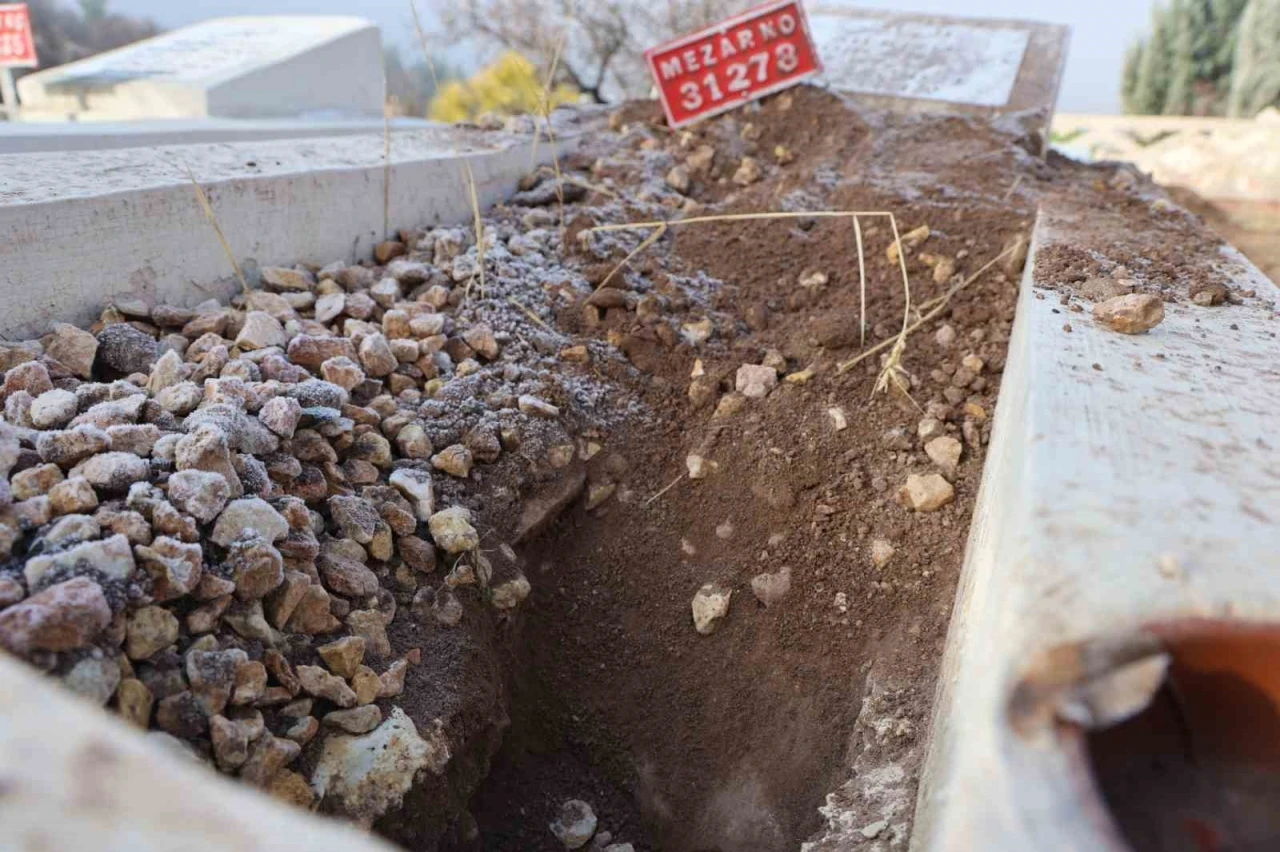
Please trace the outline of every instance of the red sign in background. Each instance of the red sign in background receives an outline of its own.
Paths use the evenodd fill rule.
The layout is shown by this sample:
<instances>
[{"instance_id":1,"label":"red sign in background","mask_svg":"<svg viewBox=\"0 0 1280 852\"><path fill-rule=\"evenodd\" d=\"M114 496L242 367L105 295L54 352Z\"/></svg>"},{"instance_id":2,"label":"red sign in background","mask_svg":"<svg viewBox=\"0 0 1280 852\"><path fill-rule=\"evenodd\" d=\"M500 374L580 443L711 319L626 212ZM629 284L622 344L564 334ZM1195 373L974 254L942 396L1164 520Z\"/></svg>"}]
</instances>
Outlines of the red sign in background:
<instances>
[{"instance_id":1,"label":"red sign in background","mask_svg":"<svg viewBox=\"0 0 1280 852\"><path fill-rule=\"evenodd\" d=\"M762 5L720 24L646 51L646 58L660 92L669 125L674 128L720 113L791 86L822 71L809 31L807 19L799 0L783 0Z\"/></svg>"},{"instance_id":2,"label":"red sign in background","mask_svg":"<svg viewBox=\"0 0 1280 852\"><path fill-rule=\"evenodd\" d=\"M38 62L32 32L27 4L0 4L0 67L38 67Z\"/></svg>"}]
</instances>

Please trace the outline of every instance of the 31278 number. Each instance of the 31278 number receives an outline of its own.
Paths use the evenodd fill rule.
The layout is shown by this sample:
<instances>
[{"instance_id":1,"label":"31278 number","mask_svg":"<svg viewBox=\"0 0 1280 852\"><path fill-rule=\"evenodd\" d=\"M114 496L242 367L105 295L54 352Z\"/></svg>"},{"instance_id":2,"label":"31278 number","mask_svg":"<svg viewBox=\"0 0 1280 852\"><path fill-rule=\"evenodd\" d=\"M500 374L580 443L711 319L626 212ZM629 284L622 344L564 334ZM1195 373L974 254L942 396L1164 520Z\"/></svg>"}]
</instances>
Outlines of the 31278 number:
<instances>
[{"instance_id":1,"label":"31278 number","mask_svg":"<svg viewBox=\"0 0 1280 852\"><path fill-rule=\"evenodd\" d=\"M754 76L756 83L765 83L769 77L769 63L772 57L779 72L786 74L794 72L799 64L799 57L794 43L782 42L771 51L759 51L747 58L746 62L734 62L724 67L728 79L724 88L731 93L744 92L752 87L750 77ZM681 106L688 111L698 111L706 102L707 97L714 103L724 100L725 96L716 72L712 70L699 81L686 81L680 85Z\"/></svg>"}]
</instances>

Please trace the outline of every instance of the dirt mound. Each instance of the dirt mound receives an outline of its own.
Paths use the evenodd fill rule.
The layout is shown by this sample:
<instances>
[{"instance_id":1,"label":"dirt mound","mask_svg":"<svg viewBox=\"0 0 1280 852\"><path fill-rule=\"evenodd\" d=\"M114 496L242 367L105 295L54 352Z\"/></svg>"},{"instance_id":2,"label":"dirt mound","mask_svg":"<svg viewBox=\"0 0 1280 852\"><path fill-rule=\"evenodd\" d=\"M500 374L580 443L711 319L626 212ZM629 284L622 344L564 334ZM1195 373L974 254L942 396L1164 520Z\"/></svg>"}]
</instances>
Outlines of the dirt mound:
<instances>
[{"instance_id":1,"label":"dirt mound","mask_svg":"<svg viewBox=\"0 0 1280 852\"><path fill-rule=\"evenodd\" d=\"M134 303L110 306L91 334L60 326L45 340L3 346L6 430L0 440L12 482L0 521L9 560L0 570L0 643L202 759L297 804L358 819L411 849L559 850L565 845L549 828L569 799L587 802L593 812L560 832L612 850L787 850L809 839L828 849L851 831L889 848L905 845L936 671L980 476L1021 274L1020 255L1042 193L1070 193L1084 204L1151 205L1146 187L1033 152L1016 120L864 112L821 90L804 86L677 134L663 128L652 105L629 105L567 162L562 186L545 170L486 218L481 235L463 227L404 232L363 263L263 270L263 288L193 311ZM374 782L349 769L399 735L414 771ZM701 215L779 213L794 217L694 224ZM596 227L682 219L644 247L651 230ZM828 211L861 211L865 303L853 220ZM67 475L65 512L38 501ZM888 212L894 214L909 279L909 306ZM54 629L77 606L72 636ZM904 321L920 328L895 347Z\"/></svg>"}]
</instances>

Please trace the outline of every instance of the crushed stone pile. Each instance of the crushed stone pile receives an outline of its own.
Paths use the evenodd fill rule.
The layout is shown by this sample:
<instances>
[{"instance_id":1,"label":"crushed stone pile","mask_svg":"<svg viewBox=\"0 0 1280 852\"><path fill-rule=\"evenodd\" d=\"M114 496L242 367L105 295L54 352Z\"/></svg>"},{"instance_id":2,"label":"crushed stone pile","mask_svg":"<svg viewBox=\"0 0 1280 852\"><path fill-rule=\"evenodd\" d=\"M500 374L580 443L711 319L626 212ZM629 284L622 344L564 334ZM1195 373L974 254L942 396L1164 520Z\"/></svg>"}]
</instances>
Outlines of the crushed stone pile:
<instances>
[{"instance_id":1,"label":"crushed stone pile","mask_svg":"<svg viewBox=\"0 0 1280 852\"><path fill-rule=\"evenodd\" d=\"M4 420L0 432L0 645L170 745L293 803L341 814L368 824L397 807L419 772L444 773L452 747L441 720L408 716L400 704L408 672L423 662L421 643L395 625L410 621L422 630L457 628L468 609L488 608L499 617L519 606L531 589L512 548L485 519L484 500L498 523L526 483L551 478L600 449L590 436L627 411L581 365L621 357L602 343L572 341L553 330L541 287L552 282L563 299L584 298L591 286L555 263L551 212L528 208L521 229L497 225L484 233L487 274L481 284L475 233L459 228L406 231L362 263L262 268L257 286L223 304L212 300L190 309L118 298L88 331L56 321L43 339L0 345ZM554 507L535 507L517 519L519 536L541 527Z\"/></svg>"}]
</instances>

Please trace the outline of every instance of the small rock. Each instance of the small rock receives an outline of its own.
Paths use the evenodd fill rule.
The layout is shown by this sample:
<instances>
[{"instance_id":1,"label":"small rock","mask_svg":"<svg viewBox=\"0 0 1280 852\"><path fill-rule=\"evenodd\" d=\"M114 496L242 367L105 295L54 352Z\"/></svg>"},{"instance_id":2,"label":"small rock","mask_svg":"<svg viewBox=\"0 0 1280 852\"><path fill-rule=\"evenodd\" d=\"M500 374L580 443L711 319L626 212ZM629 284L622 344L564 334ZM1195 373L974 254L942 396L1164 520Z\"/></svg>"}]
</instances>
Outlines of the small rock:
<instances>
[{"instance_id":1,"label":"small rock","mask_svg":"<svg viewBox=\"0 0 1280 852\"><path fill-rule=\"evenodd\" d=\"M316 284L313 277L309 272L281 267L263 267L260 271L263 285L277 292L300 291L310 291Z\"/></svg>"},{"instance_id":2,"label":"small rock","mask_svg":"<svg viewBox=\"0 0 1280 852\"><path fill-rule=\"evenodd\" d=\"M136 373L149 374L152 366L160 355L156 340L150 335L137 329L126 323L116 323L105 327L97 336L98 349L96 355L96 362L118 373L125 375Z\"/></svg>"},{"instance_id":3,"label":"small rock","mask_svg":"<svg viewBox=\"0 0 1280 852\"><path fill-rule=\"evenodd\" d=\"M56 484L49 491L48 496L52 513L56 516L89 512L96 508L99 502L96 493L88 481L81 477L73 477Z\"/></svg>"},{"instance_id":4,"label":"small rock","mask_svg":"<svg viewBox=\"0 0 1280 852\"><path fill-rule=\"evenodd\" d=\"M481 323L473 326L465 331L462 335L463 340L468 346L485 359L491 361L497 358L501 351L493 330L489 325Z\"/></svg>"},{"instance_id":5,"label":"small rock","mask_svg":"<svg viewBox=\"0 0 1280 852\"><path fill-rule=\"evenodd\" d=\"M231 569L236 588L235 593L237 599L243 601L257 601L278 588L284 580L283 558L279 551L265 540L257 530L252 528L244 531L241 536L228 546L227 564Z\"/></svg>"},{"instance_id":6,"label":"small rock","mask_svg":"<svg viewBox=\"0 0 1280 852\"><path fill-rule=\"evenodd\" d=\"M871 544L870 551L871 559L874 567L878 569L883 568L892 558L895 554L896 550L890 542L884 539L874 539Z\"/></svg>"},{"instance_id":7,"label":"small rock","mask_svg":"<svg viewBox=\"0 0 1280 852\"><path fill-rule=\"evenodd\" d=\"M391 710L386 720L371 732L360 736L331 734L325 738L311 778L311 785L326 812L335 812L369 826L379 817L399 806L420 772L426 770L437 776L443 773L451 756L441 723L437 721L423 737L403 710L397 707Z\"/></svg>"},{"instance_id":8,"label":"small rock","mask_svg":"<svg viewBox=\"0 0 1280 852\"><path fill-rule=\"evenodd\" d=\"M91 334L72 325L64 323L54 323L50 334L43 341L46 355L60 363L75 375L82 379L89 379L92 375L92 370L99 346L98 340Z\"/></svg>"},{"instance_id":9,"label":"small rock","mask_svg":"<svg viewBox=\"0 0 1280 852\"><path fill-rule=\"evenodd\" d=\"M434 497L431 476L428 472L409 468L403 468L393 472L389 478L389 484L398 489L412 505L416 518L421 521L427 521L434 513Z\"/></svg>"},{"instance_id":10,"label":"small rock","mask_svg":"<svg viewBox=\"0 0 1280 852\"><path fill-rule=\"evenodd\" d=\"M692 599L691 607L694 624L698 634L709 635L715 631L720 620L728 614L732 592L715 583L710 583L701 587Z\"/></svg>"},{"instance_id":11,"label":"small rock","mask_svg":"<svg viewBox=\"0 0 1280 852\"><path fill-rule=\"evenodd\" d=\"M529 395L518 396L517 403L520 411L529 415L551 419L559 416L559 408L536 397Z\"/></svg>"},{"instance_id":12,"label":"small rock","mask_svg":"<svg viewBox=\"0 0 1280 852\"><path fill-rule=\"evenodd\" d=\"M234 341L240 349L249 351L271 347L286 347L288 340L284 328L276 318L260 309L249 312L245 317L244 325Z\"/></svg>"},{"instance_id":13,"label":"small rock","mask_svg":"<svg viewBox=\"0 0 1280 852\"><path fill-rule=\"evenodd\" d=\"M185 543L166 536L158 536L151 545L137 545L134 550L137 561L152 580L153 586L152 595L158 601L165 601L183 597L192 592L199 583L203 573L201 545L194 543Z\"/></svg>"},{"instance_id":14,"label":"small rock","mask_svg":"<svg viewBox=\"0 0 1280 852\"><path fill-rule=\"evenodd\" d=\"M943 472L949 479L954 478L962 453L962 443L956 439L948 436L942 436L931 439L925 446L925 451L928 456Z\"/></svg>"},{"instance_id":15,"label":"small rock","mask_svg":"<svg viewBox=\"0 0 1280 852\"><path fill-rule=\"evenodd\" d=\"M124 720L144 730L149 727L152 708L154 703L154 697L151 691L142 681L132 678L126 678L120 682L116 692L117 711Z\"/></svg>"},{"instance_id":16,"label":"small rock","mask_svg":"<svg viewBox=\"0 0 1280 852\"><path fill-rule=\"evenodd\" d=\"M57 464L64 468L69 468L80 461L93 455L107 450L110 446L110 439L103 430L91 425L81 425L65 431L41 432L37 438L36 447L42 461Z\"/></svg>"},{"instance_id":17,"label":"small rock","mask_svg":"<svg viewBox=\"0 0 1280 852\"><path fill-rule=\"evenodd\" d=\"M784 566L776 572L760 574L753 578L751 585L753 593L762 604L769 607L781 602L789 592L791 585L791 567Z\"/></svg>"},{"instance_id":18,"label":"small rock","mask_svg":"<svg viewBox=\"0 0 1280 852\"><path fill-rule=\"evenodd\" d=\"M935 334L935 342L940 348L949 349L954 343L957 337L957 332L950 324L945 324L939 328Z\"/></svg>"},{"instance_id":19,"label":"small rock","mask_svg":"<svg viewBox=\"0 0 1280 852\"><path fill-rule=\"evenodd\" d=\"M332 672L343 678L351 678L362 663L366 644L364 638L348 636L326 645L320 646L317 650L322 659Z\"/></svg>"},{"instance_id":20,"label":"small rock","mask_svg":"<svg viewBox=\"0 0 1280 852\"><path fill-rule=\"evenodd\" d=\"M265 733L251 747L249 758L240 771L240 777L251 784L265 789L281 770L301 754L301 746L294 742Z\"/></svg>"},{"instance_id":21,"label":"small rock","mask_svg":"<svg viewBox=\"0 0 1280 852\"><path fill-rule=\"evenodd\" d=\"M138 610L131 615L126 624L125 652L131 660L145 660L176 642L179 634L179 623L176 617L166 609L158 606L148 606Z\"/></svg>"},{"instance_id":22,"label":"small rock","mask_svg":"<svg viewBox=\"0 0 1280 852\"><path fill-rule=\"evenodd\" d=\"M917 429L917 434L921 441L927 443L935 438L940 437L946 434L945 426L941 421L933 417L926 417L919 422Z\"/></svg>"},{"instance_id":23,"label":"small rock","mask_svg":"<svg viewBox=\"0 0 1280 852\"><path fill-rule=\"evenodd\" d=\"M471 522L471 512L463 507L453 507L434 513L428 520L428 528L437 546L452 554L464 553L473 550L479 546L479 536Z\"/></svg>"},{"instance_id":24,"label":"small rock","mask_svg":"<svg viewBox=\"0 0 1280 852\"><path fill-rule=\"evenodd\" d=\"M758 181L762 178L762 171L756 159L752 157L743 157L739 166L732 177L732 181L736 184L743 187L748 186Z\"/></svg>"},{"instance_id":25,"label":"small rock","mask_svg":"<svg viewBox=\"0 0 1280 852\"><path fill-rule=\"evenodd\" d=\"M167 497L182 512L192 516L202 523L207 523L217 517L226 506L230 493L227 481L220 473L190 469L176 472L170 475L167 485Z\"/></svg>"},{"instance_id":26,"label":"small rock","mask_svg":"<svg viewBox=\"0 0 1280 852\"><path fill-rule=\"evenodd\" d=\"M908 477L906 484L899 490L899 500L906 506L918 512L933 512L953 501L955 496L954 487L944 478L937 474L919 475L913 474Z\"/></svg>"},{"instance_id":27,"label":"small rock","mask_svg":"<svg viewBox=\"0 0 1280 852\"><path fill-rule=\"evenodd\" d=\"M1094 306L1093 315L1097 321L1114 331L1126 334L1141 334L1147 332L1162 322L1165 314L1162 300L1157 296L1150 294L1130 294L1109 299Z\"/></svg>"},{"instance_id":28,"label":"small rock","mask_svg":"<svg viewBox=\"0 0 1280 852\"><path fill-rule=\"evenodd\" d=\"M665 182L672 189L682 194L686 194L690 188L691 182L689 170L683 166L677 165L670 169L665 176Z\"/></svg>"},{"instance_id":29,"label":"small rock","mask_svg":"<svg viewBox=\"0 0 1280 852\"><path fill-rule=\"evenodd\" d=\"M598 821L590 805L580 800L569 800L562 805L556 819L550 825L551 832L568 850L580 849L589 842L596 832Z\"/></svg>"},{"instance_id":30,"label":"small rock","mask_svg":"<svg viewBox=\"0 0 1280 852\"><path fill-rule=\"evenodd\" d=\"M242 767L249 757L249 743L248 734L243 726L220 715L213 715L209 721L209 730L215 761L218 767L225 772L231 772Z\"/></svg>"},{"instance_id":31,"label":"small rock","mask_svg":"<svg viewBox=\"0 0 1280 852\"><path fill-rule=\"evenodd\" d=\"M307 694L330 701L342 708L349 708L355 706L357 696L345 680L317 666L296 666L296 673L303 689Z\"/></svg>"},{"instance_id":32,"label":"small rock","mask_svg":"<svg viewBox=\"0 0 1280 852\"><path fill-rule=\"evenodd\" d=\"M331 711L322 718L325 724L355 735L368 733L378 726L382 721L382 712L375 704L368 704L363 706L342 710Z\"/></svg>"},{"instance_id":33,"label":"small rock","mask_svg":"<svg viewBox=\"0 0 1280 852\"><path fill-rule=\"evenodd\" d=\"M93 640L111 622L111 611L101 587L88 577L76 577L48 588L0 612L0 645L16 654L26 654L35 651L68 651L83 647Z\"/></svg>"},{"instance_id":34,"label":"small rock","mask_svg":"<svg viewBox=\"0 0 1280 852\"><path fill-rule=\"evenodd\" d=\"M115 693L121 679L120 667L114 658L88 656L78 661L62 679L63 683L73 692L99 706L104 706Z\"/></svg>"},{"instance_id":35,"label":"small rock","mask_svg":"<svg viewBox=\"0 0 1280 852\"><path fill-rule=\"evenodd\" d=\"M100 491L115 493L125 492L134 483L148 480L150 476L150 467L146 460L132 454L123 452L109 452L93 456L80 464L72 473L82 477Z\"/></svg>"},{"instance_id":36,"label":"small rock","mask_svg":"<svg viewBox=\"0 0 1280 852\"><path fill-rule=\"evenodd\" d=\"M843 431L848 428L848 423L846 413L842 407L832 407L826 411L832 423L834 430L838 432Z\"/></svg>"},{"instance_id":37,"label":"small rock","mask_svg":"<svg viewBox=\"0 0 1280 852\"><path fill-rule=\"evenodd\" d=\"M289 525L280 514L261 498L253 497L231 501L219 516L210 537L212 541L224 547L228 547L248 530L257 531L265 542L272 543L288 535Z\"/></svg>"},{"instance_id":38,"label":"small rock","mask_svg":"<svg viewBox=\"0 0 1280 852\"><path fill-rule=\"evenodd\" d=\"M283 438L291 438L294 434L301 416L302 407L298 401L290 397L275 397L264 404L258 413L258 420L273 433Z\"/></svg>"},{"instance_id":39,"label":"small rock","mask_svg":"<svg viewBox=\"0 0 1280 852\"><path fill-rule=\"evenodd\" d=\"M686 467L690 480L698 480L706 478L717 471L719 467L718 463L712 460L707 459L701 455L696 453L690 453L686 458Z\"/></svg>"},{"instance_id":40,"label":"small rock","mask_svg":"<svg viewBox=\"0 0 1280 852\"><path fill-rule=\"evenodd\" d=\"M735 381L735 390L747 398L762 399L777 385L778 380L777 371L771 367L758 365L744 364L737 371Z\"/></svg>"},{"instance_id":41,"label":"small rock","mask_svg":"<svg viewBox=\"0 0 1280 852\"><path fill-rule=\"evenodd\" d=\"M529 595L531 588L529 581L522 575L517 575L516 577L491 587L491 602L498 610L510 610L515 608Z\"/></svg>"},{"instance_id":42,"label":"small rock","mask_svg":"<svg viewBox=\"0 0 1280 852\"><path fill-rule=\"evenodd\" d=\"M380 332L366 336L361 342L359 348L359 361L368 375L377 378L387 376L397 368L398 362L391 350L387 340Z\"/></svg>"},{"instance_id":43,"label":"small rock","mask_svg":"<svg viewBox=\"0 0 1280 852\"><path fill-rule=\"evenodd\" d=\"M35 428L43 429L62 428L77 414L78 403L75 394L69 391L58 389L43 392L32 401L29 412L30 419Z\"/></svg>"},{"instance_id":44,"label":"small rock","mask_svg":"<svg viewBox=\"0 0 1280 852\"><path fill-rule=\"evenodd\" d=\"M29 588L36 589L42 586L45 575L65 573L79 573L88 568L94 570L111 579L126 580L134 574L135 566L132 550L127 538L121 534L105 539L85 542L57 552L39 554L28 559L23 569Z\"/></svg>"},{"instance_id":45,"label":"small rock","mask_svg":"<svg viewBox=\"0 0 1280 852\"><path fill-rule=\"evenodd\" d=\"M888 826L887 820L880 820L869 824L859 829L859 833L866 839L873 839L879 836Z\"/></svg>"},{"instance_id":46,"label":"small rock","mask_svg":"<svg viewBox=\"0 0 1280 852\"><path fill-rule=\"evenodd\" d=\"M454 477L465 478L469 475L473 460L471 451L461 444L455 444L442 450L431 458L432 466Z\"/></svg>"}]
</instances>

